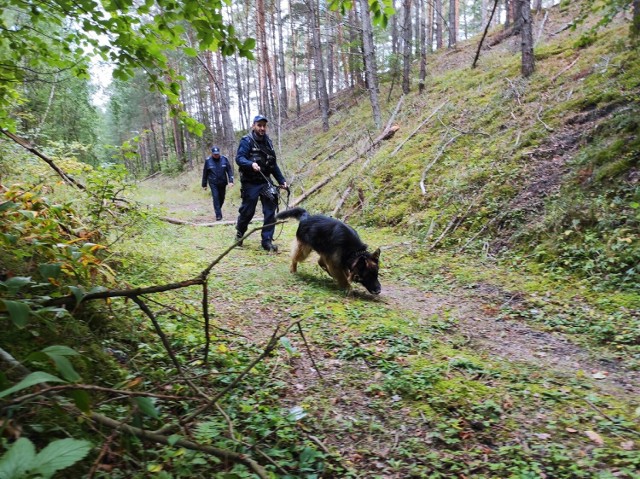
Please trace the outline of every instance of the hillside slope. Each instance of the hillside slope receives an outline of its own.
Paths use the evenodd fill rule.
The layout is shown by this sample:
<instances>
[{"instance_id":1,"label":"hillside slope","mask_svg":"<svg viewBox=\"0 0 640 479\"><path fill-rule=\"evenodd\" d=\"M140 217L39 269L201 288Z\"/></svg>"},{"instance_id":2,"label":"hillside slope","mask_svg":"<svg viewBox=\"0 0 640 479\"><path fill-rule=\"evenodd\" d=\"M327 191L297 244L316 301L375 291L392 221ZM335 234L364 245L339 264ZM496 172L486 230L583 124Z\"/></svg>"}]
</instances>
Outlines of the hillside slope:
<instances>
[{"instance_id":1,"label":"hillside slope","mask_svg":"<svg viewBox=\"0 0 640 479\"><path fill-rule=\"evenodd\" d=\"M454 50L429 55L429 74L424 95L415 90L404 98L393 122L400 127L394 137L362 155L379 132L373 128L366 92L342 92L335 97L330 131L322 134L318 115L310 104L301 117L284 124L282 157L298 198L356 156L360 158L305 201L310 209L336 215L363 224L397 226L418 236L425 246L442 247L452 252L463 250L486 256L508 252L514 258L536 259L558 274L586 278L608 289L634 290L640 285L639 184L640 63L637 51L628 47L628 23L620 18L587 43L583 39L596 19L589 19L575 30L568 28L580 9L580 2L573 2L567 7L556 6L534 18L536 73L529 79L520 78L519 39L511 37L483 51L476 69L470 68L477 48L477 38L462 43ZM397 87L389 94L389 81L380 88L386 122L395 110L401 93ZM486 39L485 46L502 33L496 30Z\"/></svg>"}]
</instances>

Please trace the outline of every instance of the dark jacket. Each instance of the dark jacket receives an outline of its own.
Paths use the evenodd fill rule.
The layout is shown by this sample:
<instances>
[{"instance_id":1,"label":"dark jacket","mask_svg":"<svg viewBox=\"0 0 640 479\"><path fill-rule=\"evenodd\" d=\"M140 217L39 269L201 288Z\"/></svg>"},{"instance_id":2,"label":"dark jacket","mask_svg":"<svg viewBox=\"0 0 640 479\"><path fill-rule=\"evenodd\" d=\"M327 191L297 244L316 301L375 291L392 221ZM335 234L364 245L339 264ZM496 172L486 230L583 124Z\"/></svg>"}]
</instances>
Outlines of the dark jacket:
<instances>
[{"instance_id":1,"label":"dark jacket","mask_svg":"<svg viewBox=\"0 0 640 479\"><path fill-rule=\"evenodd\" d=\"M268 179L271 174L275 177L276 181L281 185L286 181L277 163L276 156L270 139L266 134L262 141L258 141L252 131L250 133L241 138L238 149L235 161L239 167L240 175L242 182L258 184L267 182L261 173L253 170L252 163L257 163L260 167L262 172Z\"/></svg>"},{"instance_id":2,"label":"dark jacket","mask_svg":"<svg viewBox=\"0 0 640 479\"><path fill-rule=\"evenodd\" d=\"M219 159L215 159L211 156L206 159L203 170L202 181L202 188L206 187L208 182L209 185L224 185L234 182L233 175L234 175L232 163L228 159L227 157L221 155Z\"/></svg>"}]
</instances>

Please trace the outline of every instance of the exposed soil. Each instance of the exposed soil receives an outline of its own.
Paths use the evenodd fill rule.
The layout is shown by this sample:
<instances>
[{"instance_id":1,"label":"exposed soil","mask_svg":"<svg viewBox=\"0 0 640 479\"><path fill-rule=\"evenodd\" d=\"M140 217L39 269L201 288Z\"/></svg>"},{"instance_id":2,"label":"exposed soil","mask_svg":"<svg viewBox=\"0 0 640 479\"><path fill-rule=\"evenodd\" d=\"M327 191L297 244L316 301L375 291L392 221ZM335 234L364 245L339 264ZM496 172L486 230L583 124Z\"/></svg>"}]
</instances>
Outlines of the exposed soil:
<instances>
[{"instance_id":1,"label":"exposed soil","mask_svg":"<svg viewBox=\"0 0 640 479\"><path fill-rule=\"evenodd\" d=\"M527 363L552 371L558 375L570 378L582 373L589 377L594 374L598 377L605 376L597 381L596 385L609 393L625 396L631 393L640 395L640 372L625 370L614 362L593 358L590 353L560 334L553 334L537 330L520 321L501 319L500 314L500 307L514 298L505 298L498 288L488 285L482 286L470 294L461 293L446 296L397 285L385 285L384 292L385 302L401 309L408 309L426 318L445 309L454 310L458 321L458 333L467 337L470 343L495 358L513 363Z\"/></svg>"},{"instance_id":2,"label":"exposed soil","mask_svg":"<svg viewBox=\"0 0 640 479\"><path fill-rule=\"evenodd\" d=\"M312 401L318 424L331 424L318 431L307 431L307 437L345 467L353 471L379 471L380 477L399 479L405 476L388 468L387 459L394 456L394 449L412 437L429 443L433 424L397 406L392 398L380 398L351 378L360 376L370 386L382 381L382 374L376 373L363 361L342 360L307 338L308 348L295 328L288 336L300 355L288 359L290 367L279 379L289 385L282 399L283 406L293 408ZM542 369L556 378L575 378L579 371L602 392L622 397L640 394L640 373L623 370L615 364L595 359L585 350L560 335L539 331L522 322L501 319L499 315L500 305L506 302L520 300L491 285L482 285L472 290L455 290L450 293L436 293L400 284L384 283L382 295L371 300L381 302L391 308L409 313L428 324L436 314L457 318L456 328L444 334L467 337L466 348L471 347L478 353L489 356L492 361L502 361ZM274 332L281 314L276 305L259 305L258 301L239 304L228 303L217 308L221 317L225 317L224 307L247 318L241 332L254 343L265 344ZM364 422L383 427L367 434L362 426L350 430L350 424ZM591 378L596 372L603 377L599 381Z\"/></svg>"}]
</instances>

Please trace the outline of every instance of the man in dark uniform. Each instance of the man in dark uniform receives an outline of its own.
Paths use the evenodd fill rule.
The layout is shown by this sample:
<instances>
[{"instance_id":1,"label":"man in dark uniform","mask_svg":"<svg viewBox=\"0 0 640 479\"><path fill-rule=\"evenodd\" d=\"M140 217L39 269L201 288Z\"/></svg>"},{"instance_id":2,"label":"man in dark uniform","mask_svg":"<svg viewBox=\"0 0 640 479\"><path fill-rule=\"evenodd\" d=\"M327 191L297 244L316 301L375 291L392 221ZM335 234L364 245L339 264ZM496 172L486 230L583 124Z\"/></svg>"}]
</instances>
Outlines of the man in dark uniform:
<instances>
[{"instance_id":1,"label":"man in dark uniform","mask_svg":"<svg viewBox=\"0 0 640 479\"><path fill-rule=\"evenodd\" d=\"M244 235L253 216L259 199L261 201L264 219L264 225L271 225L262 229L262 248L270 252L277 252L277 246L273 244L273 235L275 228L275 215L277 207L277 196L269 193L268 188L271 184L268 179L272 174L281 188L287 188L287 183L276 161L276 155L271 141L266 133L267 125L267 119L261 115L257 115L253 121L251 132L243 137L240 141L235 161L239 167L241 183L241 195L242 201L236 226L237 232L236 240L240 241Z\"/></svg>"},{"instance_id":2,"label":"man in dark uniform","mask_svg":"<svg viewBox=\"0 0 640 479\"><path fill-rule=\"evenodd\" d=\"M222 208L225 198L227 184L232 188L234 184L233 171L233 167L227 157L220 155L220 150L216 145L211 148L212 155L205 160L202 178L202 186L205 190L208 184L211 190L213 201L213 205L217 222L222 219Z\"/></svg>"}]
</instances>

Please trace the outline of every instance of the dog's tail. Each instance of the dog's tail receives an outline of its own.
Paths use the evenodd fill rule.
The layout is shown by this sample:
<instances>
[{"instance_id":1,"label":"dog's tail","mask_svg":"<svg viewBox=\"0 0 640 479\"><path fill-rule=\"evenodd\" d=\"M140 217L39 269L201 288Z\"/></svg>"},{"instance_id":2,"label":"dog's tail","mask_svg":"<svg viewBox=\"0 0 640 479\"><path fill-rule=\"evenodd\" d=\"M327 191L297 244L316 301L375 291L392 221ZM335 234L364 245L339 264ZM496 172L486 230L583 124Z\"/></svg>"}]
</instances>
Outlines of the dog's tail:
<instances>
[{"instance_id":1,"label":"dog's tail","mask_svg":"<svg viewBox=\"0 0 640 479\"><path fill-rule=\"evenodd\" d=\"M299 207L295 207L281 212L276 215L276 219L278 220L290 218L294 218L300 220L307 216L308 214L306 210Z\"/></svg>"}]
</instances>

